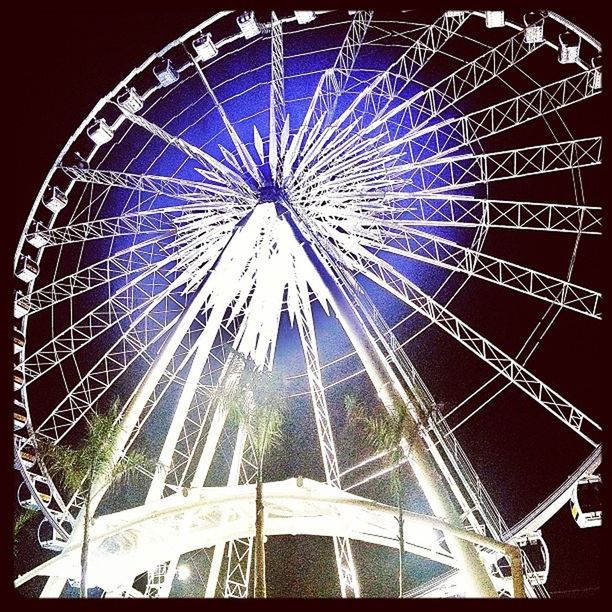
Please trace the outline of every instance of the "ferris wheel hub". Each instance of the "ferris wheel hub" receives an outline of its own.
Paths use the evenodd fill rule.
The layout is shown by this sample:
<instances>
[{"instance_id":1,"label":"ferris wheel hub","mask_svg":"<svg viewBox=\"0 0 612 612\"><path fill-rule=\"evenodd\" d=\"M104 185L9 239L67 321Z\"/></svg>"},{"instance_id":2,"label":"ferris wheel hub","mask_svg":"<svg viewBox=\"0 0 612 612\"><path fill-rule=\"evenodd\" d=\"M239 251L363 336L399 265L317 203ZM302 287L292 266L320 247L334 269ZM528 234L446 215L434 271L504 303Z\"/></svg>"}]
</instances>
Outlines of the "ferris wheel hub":
<instances>
[{"instance_id":1,"label":"ferris wheel hub","mask_svg":"<svg viewBox=\"0 0 612 612\"><path fill-rule=\"evenodd\" d=\"M267 183L259 189L258 199L260 203L264 203L268 202L279 203L286 201L286 195L285 190L281 187L273 183Z\"/></svg>"}]
</instances>

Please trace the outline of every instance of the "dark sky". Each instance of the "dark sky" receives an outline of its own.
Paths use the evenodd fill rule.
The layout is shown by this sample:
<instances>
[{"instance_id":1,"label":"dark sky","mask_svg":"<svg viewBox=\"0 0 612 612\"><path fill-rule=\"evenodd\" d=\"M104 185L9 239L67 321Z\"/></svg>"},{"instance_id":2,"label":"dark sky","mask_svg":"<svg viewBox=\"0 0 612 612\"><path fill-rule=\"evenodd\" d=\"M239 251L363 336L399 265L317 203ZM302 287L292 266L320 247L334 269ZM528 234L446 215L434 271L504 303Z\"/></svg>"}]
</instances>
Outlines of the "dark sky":
<instances>
[{"instance_id":1,"label":"dark sky","mask_svg":"<svg viewBox=\"0 0 612 612\"><path fill-rule=\"evenodd\" d=\"M16 244L27 214L50 167L62 147L95 103L135 66L139 65L151 54L207 17L210 9L189 7L178 10L154 8L145 11L133 9L129 2L120 12L99 6L94 9L67 10L47 5L21 16L28 29L27 37L21 37L16 55L6 60L14 64L17 82L11 86L12 106L17 115L9 117L18 127L19 136L11 150L15 163L16 200L12 204L15 215L13 240ZM567 509L563 509L544 529L553 558L549 588L553 593L577 596L593 594L591 588L600 585L600 530L577 530ZM600 350L596 339L580 341L575 337L565 340L575 330L582 330L581 323L573 325L573 319L569 318L561 322L560 331L554 333L547 355L560 380L576 374L571 365L572 352L592 346L592 353L586 364L577 365L579 378L583 367L586 377ZM569 11L557 10L600 39L605 22L593 12L580 12L577 7ZM485 459L480 466L476 458L477 467L489 471L488 478L493 482L498 478L514 482L508 472L491 470ZM544 435L541 442L552 454L564 451ZM555 361L555 347L562 347L567 358ZM516 460L525 470L531 458L523 456ZM600 401L600 392L593 389L588 401ZM489 439L475 442L493 446L504 441ZM513 494L511 488L507 493L509 505ZM510 395L506 401L514 401L516 396Z\"/></svg>"}]
</instances>

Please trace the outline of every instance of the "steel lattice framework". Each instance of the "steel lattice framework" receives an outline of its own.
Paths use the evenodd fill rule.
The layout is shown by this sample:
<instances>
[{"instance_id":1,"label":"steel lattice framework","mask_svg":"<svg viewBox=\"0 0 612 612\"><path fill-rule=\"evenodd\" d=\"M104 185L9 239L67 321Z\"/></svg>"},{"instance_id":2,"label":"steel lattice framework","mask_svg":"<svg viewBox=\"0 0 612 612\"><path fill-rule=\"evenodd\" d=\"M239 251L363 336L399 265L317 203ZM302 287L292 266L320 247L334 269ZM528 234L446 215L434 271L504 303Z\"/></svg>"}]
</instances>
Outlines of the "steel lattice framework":
<instances>
[{"instance_id":1,"label":"steel lattice framework","mask_svg":"<svg viewBox=\"0 0 612 612\"><path fill-rule=\"evenodd\" d=\"M599 416L557 390L526 363L557 317L601 319L601 294L573 275L578 244L602 233L601 207L588 188L602 161L602 138L574 127L577 107L596 106L601 88L600 43L555 13L531 13L522 23L499 11L447 11L431 21L410 12L379 16L376 11L257 12L216 14L149 59L96 105L54 164L26 223L14 262L19 291L15 297L15 465L22 473L30 504L44 513L39 540L59 555L18 580L19 585L36 574L51 576L41 596L60 596L66 579L78 579L76 553L84 519L82 495L64 497L35 453L41 439L57 445L77 444L94 407L120 395L122 428L114 449L113 463L145 443L157 467L144 473L146 488L130 510L98 481L93 505L118 504L117 510L95 519L92 578L112 596L165 598L176 592L176 571L186 558L198 570L201 596L247 597L252 594L253 554L252 493L258 470L254 444L243 425L231 422L227 398L251 369L281 371L294 421L304 419L296 401L309 402L319 481L299 479L266 483L267 535L299 533L332 537L341 596L358 598L366 590L359 577L366 555L360 541L398 548L394 510L382 500L355 496L347 491L385 481L384 453L361 452L364 434L340 430L338 396L360 385L380 411L394 413L401 402L410 412L401 447L428 518L409 511L406 519L423 528L406 535L405 551L453 568L411 594L479 595L520 594L514 544L542 527L581 476L597 470L601 454ZM510 529L453 431L510 386L557 418L566 434L596 450L535 512ZM435 327L479 362L489 378L473 396L500 377L506 382L452 428L451 419L464 402L445 415L436 402L436 390L411 350L414 339L428 338ZM529 311L536 323L519 352L499 345L450 302L482 285ZM487 252L496 235L512 235L517 246L541 236L557 240L561 272L497 249ZM526 595L547 597L539 571L523 557ZM512 561L513 577L499 572L504 554ZM578 42L571 46L558 35L570 32ZM49 499L41 497L41 481L50 489ZM343 437L357 435L352 448Z\"/></svg>"}]
</instances>

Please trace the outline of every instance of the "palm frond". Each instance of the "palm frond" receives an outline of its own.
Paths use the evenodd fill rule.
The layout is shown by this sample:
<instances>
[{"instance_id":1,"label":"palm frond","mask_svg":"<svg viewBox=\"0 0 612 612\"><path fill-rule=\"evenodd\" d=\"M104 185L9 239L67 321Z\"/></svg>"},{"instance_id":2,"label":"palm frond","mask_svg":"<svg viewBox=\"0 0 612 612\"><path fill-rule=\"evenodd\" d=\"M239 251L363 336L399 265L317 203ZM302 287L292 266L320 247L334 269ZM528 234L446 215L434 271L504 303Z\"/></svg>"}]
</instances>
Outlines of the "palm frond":
<instances>
[{"instance_id":1,"label":"palm frond","mask_svg":"<svg viewBox=\"0 0 612 612\"><path fill-rule=\"evenodd\" d=\"M72 494L100 477L109 484L114 476L111 458L116 438L120 430L119 413L120 400L116 399L108 411L103 412L93 409L89 412L86 432L78 448L55 445L49 442L42 442L39 446L38 451L41 458L51 476L57 478Z\"/></svg>"},{"instance_id":2,"label":"palm frond","mask_svg":"<svg viewBox=\"0 0 612 612\"><path fill-rule=\"evenodd\" d=\"M345 409L353 422L358 422L362 421L368 417L366 408L364 404L353 394L347 394L344 399L344 405Z\"/></svg>"},{"instance_id":3,"label":"palm frond","mask_svg":"<svg viewBox=\"0 0 612 612\"><path fill-rule=\"evenodd\" d=\"M15 519L14 524L14 537L16 537L24 526L36 515L36 511L32 509L28 508L22 511Z\"/></svg>"},{"instance_id":4,"label":"palm frond","mask_svg":"<svg viewBox=\"0 0 612 612\"><path fill-rule=\"evenodd\" d=\"M107 483L111 489L120 485L129 485L137 475L145 470L150 470L154 468L155 464L143 453L139 451L132 451L122 458L113 468L108 477Z\"/></svg>"},{"instance_id":5,"label":"palm frond","mask_svg":"<svg viewBox=\"0 0 612 612\"><path fill-rule=\"evenodd\" d=\"M268 371L260 371L256 369L252 360L239 356L244 362L244 368L241 373L239 380L232 388L221 388L217 390L216 400L223 403L227 411L228 421L244 429L260 465L267 452L279 445L281 438L281 432L286 406L282 381L278 374Z\"/></svg>"},{"instance_id":6,"label":"palm frond","mask_svg":"<svg viewBox=\"0 0 612 612\"><path fill-rule=\"evenodd\" d=\"M374 415L369 415L364 404L355 395L347 395L344 401L345 407L351 417L351 422L362 431L367 443L375 452L387 452L387 460L390 465L396 465L401 461L403 454L401 443L404 437L410 444L417 430L407 407L403 402L396 402L391 412L382 411Z\"/></svg>"}]
</instances>

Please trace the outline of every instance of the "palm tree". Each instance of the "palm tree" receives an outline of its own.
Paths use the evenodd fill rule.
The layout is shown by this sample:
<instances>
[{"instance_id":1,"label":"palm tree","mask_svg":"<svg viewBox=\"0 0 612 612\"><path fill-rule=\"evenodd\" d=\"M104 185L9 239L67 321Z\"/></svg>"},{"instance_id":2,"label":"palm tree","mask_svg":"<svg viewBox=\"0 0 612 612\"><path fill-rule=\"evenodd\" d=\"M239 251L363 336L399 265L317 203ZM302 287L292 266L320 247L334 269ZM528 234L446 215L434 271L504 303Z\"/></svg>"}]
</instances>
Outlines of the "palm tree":
<instances>
[{"instance_id":1,"label":"palm tree","mask_svg":"<svg viewBox=\"0 0 612 612\"><path fill-rule=\"evenodd\" d=\"M413 420L405 404L397 401L393 407L393 411L373 416L367 414L365 408L355 396L349 394L345 399L345 406L348 412L353 415L356 423L362 423L365 427L365 433L367 441L376 451L387 453L387 459L393 467L391 481L393 490L396 496L398 515L398 539L399 543L398 560L398 575L399 597L403 597L403 587L404 565L403 561L404 545L404 512L403 508L404 486L401 466L404 453L401 444L403 438L410 444L416 431Z\"/></svg>"},{"instance_id":2,"label":"palm tree","mask_svg":"<svg viewBox=\"0 0 612 612\"><path fill-rule=\"evenodd\" d=\"M81 567L80 598L87 598L87 578L89 543L89 532L92 520L91 503L98 490L94 490L94 483L98 482L104 487L113 487L124 481L141 468L149 465L149 461L141 452L133 451L125 455L115 466L111 460L115 440L121 428L119 417L119 400L115 400L108 412L102 413L92 410L88 424L86 434L79 448L44 445L38 449L50 474L58 477L65 487L73 494L80 490L84 493L83 541L81 552Z\"/></svg>"},{"instance_id":3,"label":"palm tree","mask_svg":"<svg viewBox=\"0 0 612 612\"><path fill-rule=\"evenodd\" d=\"M281 383L276 375L268 371L259 371L253 368L252 360L247 360L239 383L228 399L228 416L231 421L244 428L247 439L252 447L256 462L256 501L254 553L255 576L254 581L254 598L266 598L265 557L264 516L264 507L262 493L264 459L269 450L277 446L280 440L280 431L284 418L285 402Z\"/></svg>"},{"instance_id":4,"label":"palm tree","mask_svg":"<svg viewBox=\"0 0 612 612\"><path fill-rule=\"evenodd\" d=\"M14 555L16 555L18 546L17 542L21 531L30 520L36 515L36 511L32 509L28 508L20 513L15 519L14 524L14 530L13 532L14 536L13 549Z\"/></svg>"}]
</instances>

